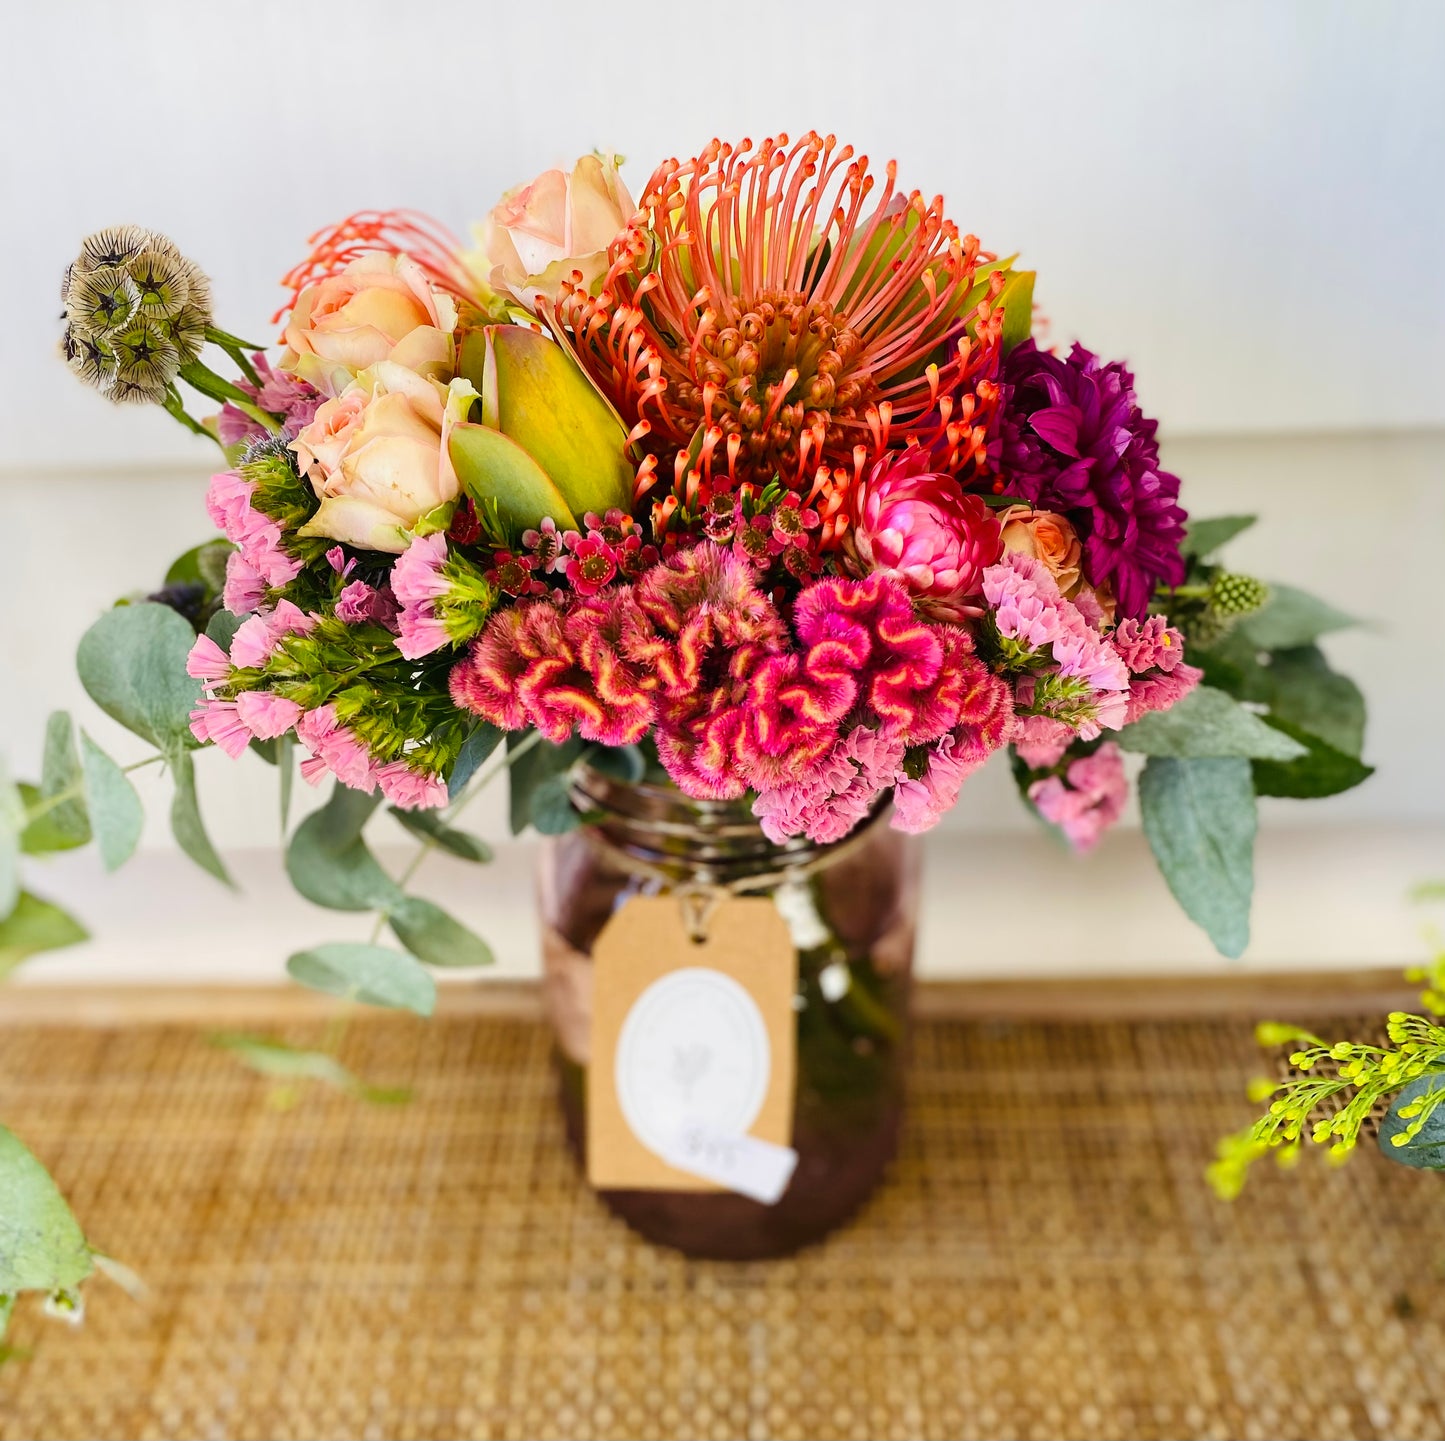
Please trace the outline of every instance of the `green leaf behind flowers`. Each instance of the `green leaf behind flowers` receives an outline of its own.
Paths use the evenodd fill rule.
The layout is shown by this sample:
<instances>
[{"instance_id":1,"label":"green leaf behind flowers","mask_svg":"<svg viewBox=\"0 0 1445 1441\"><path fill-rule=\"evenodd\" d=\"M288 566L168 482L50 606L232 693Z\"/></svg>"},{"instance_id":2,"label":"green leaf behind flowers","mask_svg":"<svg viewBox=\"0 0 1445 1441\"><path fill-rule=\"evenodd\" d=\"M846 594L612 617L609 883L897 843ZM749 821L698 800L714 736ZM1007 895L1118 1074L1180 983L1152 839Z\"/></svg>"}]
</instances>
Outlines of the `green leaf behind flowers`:
<instances>
[{"instance_id":1,"label":"green leaf behind flowers","mask_svg":"<svg viewBox=\"0 0 1445 1441\"><path fill-rule=\"evenodd\" d=\"M390 908L387 917L392 930L412 954L427 964L443 967L467 967L491 965L495 958L486 942L440 907L422 898L406 896Z\"/></svg>"},{"instance_id":2,"label":"green leaf behind flowers","mask_svg":"<svg viewBox=\"0 0 1445 1441\"><path fill-rule=\"evenodd\" d=\"M1258 517L1251 515L1228 515L1217 517L1192 519L1188 524L1182 550L1185 556L1192 556L1202 561L1207 560L1228 542L1255 524Z\"/></svg>"},{"instance_id":3,"label":"green leaf behind flowers","mask_svg":"<svg viewBox=\"0 0 1445 1441\"><path fill-rule=\"evenodd\" d=\"M1302 799L1320 798L1341 793L1359 785L1374 773L1374 768L1332 746L1307 730L1277 716L1264 717L1267 723L1305 746L1307 753L1289 762L1257 760L1253 762L1255 794Z\"/></svg>"},{"instance_id":4,"label":"green leaf behind flowers","mask_svg":"<svg viewBox=\"0 0 1445 1441\"><path fill-rule=\"evenodd\" d=\"M380 802L379 795L353 790L336 781L326 805L300 823L286 848L286 868L295 888L311 902L330 909L355 912L388 907L400 899L401 892L373 856L362 837L362 829Z\"/></svg>"},{"instance_id":5,"label":"green leaf behind flowers","mask_svg":"<svg viewBox=\"0 0 1445 1441\"><path fill-rule=\"evenodd\" d=\"M82 925L61 908L26 891L21 891L6 916L0 920L0 979L32 955L69 946L88 939L88 933Z\"/></svg>"},{"instance_id":6,"label":"green leaf behind flowers","mask_svg":"<svg viewBox=\"0 0 1445 1441\"><path fill-rule=\"evenodd\" d=\"M12 1297L21 1291L72 1292L95 1269L91 1250L76 1219L47 1170L11 1131L0 1125L0 1296Z\"/></svg>"},{"instance_id":7,"label":"green leaf behind flowers","mask_svg":"<svg viewBox=\"0 0 1445 1441\"><path fill-rule=\"evenodd\" d=\"M201 695L200 683L186 674L186 662L195 637L188 622L170 607L154 603L120 606L104 614L82 637L76 657L80 681L94 702L117 721L164 751L179 745L194 746L188 720Z\"/></svg>"},{"instance_id":8,"label":"green leaf behind flowers","mask_svg":"<svg viewBox=\"0 0 1445 1441\"><path fill-rule=\"evenodd\" d=\"M1350 679L1332 670L1317 645L1310 645L1274 652L1264 670L1265 701L1274 717L1305 730L1346 755L1358 758L1362 751L1366 719L1366 704L1358 686Z\"/></svg>"},{"instance_id":9,"label":"green leaf behind flowers","mask_svg":"<svg viewBox=\"0 0 1445 1441\"><path fill-rule=\"evenodd\" d=\"M490 862L493 858L492 848L481 838L469 832L446 826L435 811L423 810L407 810L390 806L390 812L397 822L416 837L430 842L436 847L462 859L478 863Z\"/></svg>"},{"instance_id":10,"label":"green leaf behind flowers","mask_svg":"<svg viewBox=\"0 0 1445 1441\"><path fill-rule=\"evenodd\" d=\"M1436 1103L1419 1132L1410 1141L1397 1145L1393 1139L1406 1131L1412 1118L1400 1115L1402 1108L1408 1108L1431 1092L1445 1087L1445 1072L1420 1076L1401 1090L1379 1125L1378 1142L1381 1152L1391 1160L1411 1168L1430 1170L1445 1170L1445 1105Z\"/></svg>"},{"instance_id":11,"label":"green leaf behind flowers","mask_svg":"<svg viewBox=\"0 0 1445 1441\"><path fill-rule=\"evenodd\" d=\"M114 871L130 857L139 841L144 826L144 809L134 786L121 768L82 731L80 746L86 793L92 825L103 864L110 871Z\"/></svg>"},{"instance_id":12,"label":"green leaf behind flowers","mask_svg":"<svg viewBox=\"0 0 1445 1441\"><path fill-rule=\"evenodd\" d=\"M411 1092L405 1088L378 1087L363 1081L327 1053L293 1047L276 1040L237 1033L217 1033L206 1038L211 1044L230 1053L259 1074L278 1080L316 1080L369 1103L382 1104L398 1104L410 1100Z\"/></svg>"},{"instance_id":13,"label":"green leaf behind flowers","mask_svg":"<svg viewBox=\"0 0 1445 1441\"><path fill-rule=\"evenodd\" d=\"M175 785L170 815L173 836L184 853L199 866L228 886L234 887L234 882L212 843L203 823L199 809L193 758L189 751L173 746L167 750L166 759Z\"/></svg>"},{"instance_id":14,"label":"green leaf behind flowers","mask_svg":"<svg viewBox=\"0 0 1445 1441\"><path fill-rule=\"evenodd\" d=\"M91 838L91 826L84 797L84 783L72 719L66 711L55 711L48 717L43 755L40 800L42 804L49 803L44 816L50 832L66 841L66 847L85 845Z\"/></svg>"},{"instance_id":15,"label":"green leaf behind flowers","mask_svg":"<svg viewBox=\"0 0 1445 1441\"><path fill-rule=\"evenodd\" d=\"M1237 633L1261 650L1272 651L1307 646L1325 634L1359 625L1360 621L1322 600L1294 587L1272 584L1270 598L1260 610L1239 620L1235 628Z\"/></svg>"},{"instance_id":16,"label":"green leaf behind flowers","mask_svg":"<svg viewBox=\"0 0 1445 1441\"><path fill-rule=\"evenodd\" d=\"M1249 760L1236 757L1186 758L1152 755L1139 778L1139 797L1144 829L1166 883L1188 916L1204 929L1220 953L1237 959L1247 946L1253 885L1253 852L1257 823L1255 799Z\"/></svg>"},{"instance_id":17,"label":"green leaf behind flowers","mask_svg":"<svg viewBox=\"0 0 1445 1441\"><path fill-rule=\"evenodd\" d=\"M480 767L498 747L506 733L490 722L481 721L473 729L463 743L448 780L448 795L451 800L457 800Z\"/></svg>"},{"instance_id":18,"label":"green leaf behind flowers","mask_svg":"<svg viewBox=\"0 0 1445 1441\"><path fill-rule=\"evenodd\" d=\"M1118 744L1125 750L1151 755L1183 758L1236 757L1288 761L1305 755L1306 747L1270 726L1222 691L1209 686L1200 686L1168 710L1146 715L1118 732Z\"/></svg>"},{"instance_id":19,"label":"green leaf behind flowers","mask_svg":"<svg viewBox=\"0 0 1445 1441\"><path fill-rule=\"evenodd\" d=\"M586 743L575 737L558 746L544 741L523 752L519 750L521 738L508 737L509 750L518 752L509 769L510 785L510 824L513 835L520 834L530 824L542 835L564 834L581 823L569 797L570 771L586 748Z\"/></svg>"},{"instance_id":20,"label":"green leaf behind flowers","mask_svg":"<svg viewBox=\"0 0 1445 1441\"><path fill-rule=\"evenodd\" d=\"M0 919L9 914L18 899L20 884L20 857L22 849L27 804L21 790L11 778L4 756L0 753Z\"/></svg>"},{"instance_id":21,"label":"green leaf behind flowers","mask_svg":"<svg viewBox=\"0 0 1445 1441\"><path fill-rule=\"evenodd\" d=\"M287 971L299 983L330 994L346 997L369 1005L410 1010L422 1016L429 1016L435 1007L435 983L420 963L407 953L368 943L326 943L292 955L287 962Z\"/></svg>"}]
</instances>

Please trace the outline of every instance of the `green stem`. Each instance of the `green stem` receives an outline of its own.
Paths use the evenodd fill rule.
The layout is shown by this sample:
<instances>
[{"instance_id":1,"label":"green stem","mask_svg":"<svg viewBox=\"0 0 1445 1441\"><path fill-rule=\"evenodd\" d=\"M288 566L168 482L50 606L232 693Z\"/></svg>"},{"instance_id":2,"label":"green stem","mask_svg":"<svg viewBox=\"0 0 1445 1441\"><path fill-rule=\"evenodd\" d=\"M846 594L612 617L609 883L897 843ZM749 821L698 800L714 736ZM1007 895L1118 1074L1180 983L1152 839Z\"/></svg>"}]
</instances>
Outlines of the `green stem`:
<instances>
[{"instance_id":1,"label":"green stem","mask_svg":"<svg viewBox=\"0 0 1445 1441\"><path fill-rule=\"evenodd\" d=\"M43 799L41 803L25 811L24 823L26 827L58 807L85 796L85 786L83 781L79 781L61 791ZM164 757L158 753L152 756L121 768L123 773L128 774L149 765L162 761Z\"/></svg>"},{"instance_id":2,"label":"green stem","mask_svg":"<svg viewBox=\"0 0 1445 1441\"><path fill-rule=\"evenodd\" d=\"M1208 599L1211 593L1211 587L1207 585L1200 585L1196 584L1163 589L1163 594L1170 598L1199 599Z\"/></svg>"},{"instance_id":3,"label":"green stem","mask_svg":"<svg viewBox=\"0 0 1445 1441\"><path fill-rule=\"evenodd\" d=\"M225 448L217 435L187 413L180 394L172 383L167 386L165 396L161 403L166 412L192 432L210 439L224 452Z\"/></svg>"},{"instance_id":4,"label":"green stem","mask_svg":"<svg viewBox=\"0 0 1445 1441\"><path fill-rule=\"evenodd\" d=\"M238 347L219 342L223 350L244 374L249 382L259 388L261 384L259 374L244 351Z\"/></svg>"}]
</instances>

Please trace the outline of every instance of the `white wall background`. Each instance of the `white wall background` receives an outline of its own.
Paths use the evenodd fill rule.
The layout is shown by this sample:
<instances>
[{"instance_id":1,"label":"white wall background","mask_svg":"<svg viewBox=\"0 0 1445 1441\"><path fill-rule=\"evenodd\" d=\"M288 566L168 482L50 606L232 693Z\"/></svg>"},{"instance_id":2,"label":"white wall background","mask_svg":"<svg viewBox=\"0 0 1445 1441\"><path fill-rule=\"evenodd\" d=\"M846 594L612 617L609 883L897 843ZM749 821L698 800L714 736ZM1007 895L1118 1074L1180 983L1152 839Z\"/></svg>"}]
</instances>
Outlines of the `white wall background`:
<instances>
[{"instance_id":1,"label":"white wall background","mask_svg":"<svg viewBox=\"0 0 1445 1441\"><path fill-rule=\"evenodd\" d=\"M1399 896L1421 871L1445 872L1445 662L1437 591L1445 523L1445 5L1428 0L1163 3L1159 0L978 5L957 0L837 0L825 9L780 3L433 4L153 3L128 7L77 0L8 10L0 59L0 253L9 285L0 342L0 533L9 605L0 621L0 749L33 766L46 711L61 704L93 717L69 670L75 639L116 593L151 583L171 557L207 534L200 492L210 455L156 411L113 409L74 382L56 358L58 275L86 231L128 219L166 230L213 274L222 324L263 337L286 271L314 228L364 206L415 205L465 231L507 186L598 145L624 152L635 191L662 154L687 153L709 137L829 128L879 160L898 156L902 182L945 195L959 225L1035 267L1053 337L1131 359L1194 511L1263 510L1268 520L1231 552L1240 567L1324 591L1376 623L1331 644L1337 663L1360 677L1373 707L1367 754L1381 773L1361 791L1318 805L1266 805L1255 963L1361 962L1409 955L1415 932ZM202 775L211 827L259 891L249 909L218 912L201 876L187 904L160 825L132 877L102 883L84 862L63 862L42 883L93 916L101 944L33 966L36 981L63 975L270 974L302 919L282 908L274 864L244 855L275 837L268 775L207 756ZM941 870L987 865L1004 830L1008 855L1097 912L1099 934L1086 945L974 929L965 948L937 922L926 955L933 969L1131 969L1208 964L1207 952L1171 910L1136 838L1124 834L1082 870L1061 870L995 766L975 782L934 856ZM522 901L493 888L513 968L529 963ZM235 915L224 946L201 933L214 914ZM93 729L124 755L127 741L100 716ZM441 878L467 906L467 877ZM968 895L966 876L934 887Z\"/></svg>"}]
</instances>

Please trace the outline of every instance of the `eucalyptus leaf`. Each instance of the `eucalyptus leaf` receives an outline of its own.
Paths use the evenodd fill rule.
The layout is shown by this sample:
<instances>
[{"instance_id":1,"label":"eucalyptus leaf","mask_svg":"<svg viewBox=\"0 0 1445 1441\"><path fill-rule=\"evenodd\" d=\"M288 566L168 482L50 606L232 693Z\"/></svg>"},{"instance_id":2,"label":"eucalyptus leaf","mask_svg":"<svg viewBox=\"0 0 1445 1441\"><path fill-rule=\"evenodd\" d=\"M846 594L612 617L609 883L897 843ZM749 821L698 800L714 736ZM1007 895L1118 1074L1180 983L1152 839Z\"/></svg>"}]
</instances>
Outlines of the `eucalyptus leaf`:
<instances>
[{"instance_id":1,"label":"eucalyptus leaf","mask_svg":"<svg viewBox=\"0 0 1445 1441\"><path fill-rule=\"evenodd\" d=\"M299 983L330 994L344 996L369 1005L410 1010L428 1017L435 1007L435 983L422 965L409 954L372 944L354 943L326 943L292 955L287 962L287 971Z\"/></svg>"},{"instance_id":2,"label":"eucalyptus leaf","mask_svg":"<svg viewBox=\"0 0 1445 1441\"><path fill-rule=\"evenodd\" d=\"M486 942L434 903L418 897L407 897L390 909L387 919L393 931L410 952L423 962L440 967L468 967L491 965L495 957Z\"/></svg>"},{"instance_id":3,"label":"eucalyptus leaf","mask_svg":"<svg viewBox=\"0 0 1445 1441\"><path fill-rule=\"evenodd\" d=\"M200 814L193 759L189 751L173 748L167 752L167 761L175 786L170 815L172 833L181 850L200 867L228 886L234 887L234 882L209 838Z\"/></svg>"},{"instance_id":4,"label":"eucalyptus leaf","mask_svg":"<svg viewBox=\"0 0 1445 1441\"><path fill-rule=\"evenodd\" d=\"M94 1269L91 1250L72 1212L47 1170L11 1131L0 1125L0 1295L13 1296L22 1291L74 1291Z\"/></svg>"},{"instance_id":5,"label":"eucalyptus leaf","mask_svg":"<svg viewBox=\"0 0 1445 1441\"><path fill-rule=\"evenodd\" d=\"M1144 829L1166 883L1187 915L1205 930L1218 951L1232 958L1240 957L1248 944L1250 908L1253 890L1253 857L1257 818L1250 763L1244 758L1183 758L1151 756L1140 777L1138 789Z\"/></svg>"},{"instance_id":6,"label":"eucalyptus leaf","mask_svg":"<svg viewBox=\"0 0 1445 1441\"><path fill-rule=\"evenodd\" d=\"M490 862L493 858L493 851L486 841L471 833L445 825L436 811L422 810L407 810L391 806L390 812L401 825L415 836L428 841L438 848L462 859L478 863Z\"/></svg>"},{"instance_id":7,"label":"eucalyptus leaf","mask_svg":"<svg viewBox=\"0 0 1445 1441\"><path fill-rule=\"evenodd\" d=\"M307 899L326 908L347 911L362 911L392 906L402 894L374 857L362 837L363 828L380 801L379 795L352 790L337 781L326 805L299 824L286 849L286 868L294 886Z\"/></svg>"},{"instance_id":8,"label":"eucalyptus leaf","mask_svg":"<svg viewBox=\"0 0 1445 1441\"><path fill-rule=\"evenodd\" d=\"M91 821L102 861L108 871L114 871L132 855L140 839L144 823L144 810L135 787L117 763L101 750L89 736L82 731L80 746L85 786Z\"/></svg>"},{"instance_id":9,"label":"eucalyptus leaf","mask_svg":"<svg viewBox=\"0 0 1445 1441\"><path fill-rule=\"evenodd\" d=\"M114 608L94 623L81 639L76 657L80 680L93 701L121 724L165 751L176 743L194 745L189 728L190 712L200 703L201 684L186 674L186 662L195 639L191 626L172 608L152 602Z\"/></svg>"},{"instance_id":10,"label":"eucalyptus leaf","mask_svg":"<svg viewBox=\"0 0 1445 1441\"><path fill-rule=\"evenodd\" d=\"M613 747L598 744L589 747L583 758L588 768L631 784L642 780L646 770L646 763L640 748L635 745Z\"/></svg>"},{"instance_id":11,"label":"eucalyptus leaf","mask_svg":"<svg viewBox=\"0 0 1445 1441\"><path fill-rule=\"evenodd\" d=\"M230 1053L259 1074L279 1080L315 1080L366 1101L379 1104L403 1103L411 1098L406 1088L382 1088L365 1083L328 1053L293 1047L276 1040L237 1033L220 1033L207 1037L211 1044Z\"/></svg>"},{"instance_id":12,"label":"eucalyptus leaf","mask_svg":"<svg viewBox=\"0 0 1445 1441\"><path fill-rule=\"evenodd\" d=\"M1272 584L1269 598L1260 610L1239 620L1234 629L1260 650L1272 651L1307 646L1325 634L1359 625L1360 621L1326 602L1294 587Z\"/></svg>"},{"instance_id":13,"label":"eucalyptus leaf","mask_svg":"<svg viewBox=\"0 0 1445 1441\"><path fill-rule=\"evenodd\" d=\"M473 729L463 744L448 780L448 794L450 799L455 800L461 795L474 775L500 744L506 733L498 727L487 721L481 721Z\"/></svg>"},{"instance_id":14,"label":"eucalyptus leaf","mask_svg":"<svg viewBox=\"0 0 1445 1441\"><path fill-rule=\"evenodd\" d=\"M89 938L86 929L65 911L27 891L21 891L9 912L0 922L0 979L32 955L73 945Z\"/></svg>"},{"instance_id":15,"label":"eucalyptus leaf","mask_svg":"<svg viewBox=\"0 0 1445 1441\"><path fill-rule=\"evenodd\" d=\"M1306 747L1306 754L1290 762L1254 761L1253 766L1255 794L1301 799L1315 799L1338 794L1360 785L1374 773L1374 768L1332 746L1303 728L1276 716L1269 716L1266 722Z\"/></svg>"},{"instance_id":16,"label":"eucalyptus leaf","mask_svg":"<svg viewBox=\"0 0 1445 1441\"><path fill-rule=\"evenodd\" d=\"M88 843L92 833L84 795L84 783L72 719L66 711L55 711L48 716L42 762L41 805L49 805L44 816L52 833L66 838L70 845L77 846Z\"/></svg>"},{"instance_id":17,"label":"eucalyptus leaf","mask_svg":"<svg viewBox=\"0 0 1445 1441\"><path fill-rule=\"evenodd\" d=\"M1121 730L1116 739L1123 750L1151 755L1184 758L1235 757L1287 761L1303 756L1307 748L1274 728L1222 691L1203 684L1166 711L1147 714Z\"/></svg>"},{"instance_id":18,"label":"eucalyptus leaf","mask_svg":"<svg viewBox=\"0 0 1445 1441\"><path fill-rule=\"evenodd\" d=\"M1267 693L1260 698L1266 700L1274 717L1304 729L1344 754L1358 758L1362 752L1366 720L1366 704L1358 686L1350 678L1332 671L1319 647L1311 645L1274 652L1264 673Z\"/></svg>"},{"instance_id":19,"label":"eucalyptus leaf","mask_svg":"<svg viewBox=\"0 0 1445 1441\"><path fill-rule=\"evenodd\" d=\"M1394 1144L1393 1138L1408 1129L1410 1119L1399 1116L1400 1109L1421 1098L1429 1092L1445 1086L1445 1072L1422 1075L1403 1088L1380 1123L1378 1141L1381 1152L1392 1161L1416 1169L1445 1170L1445 1104L1437 1105L1413 1140L1398 1146Z\"/></svg>"},{"instance_id":20,"label":"eucalyptus leaf","mask_svg":"<svg viewBox=\"0 0 1445 1441\"><path fill-rule=\"evenodd\" d=\"M229 654L230 646L236 632L248 617L234 614L226 609L218 609L212 616L206 627L206 635Z\"/></svg>"},{"instance_id":21,"label":"eucalyptus leaf","mask_svg":"<svg viewBox=\"0 0 1445 1441\"><path fill-rule=\"evenodd\" d=\"M1207 560L1228 542L1257 523L1257 515L1227 515L1218 517L1191 519L1187 525L1182 550L1185 555Z\"/></svg>"},{"instance_id":22,"label":"eucalyptus leaf","mask_svg":"<svg viewBox=\"0 0 1445 1441\"><path fill-rule=\"evenodd\" d=\"M19 782L18 790L23 806L33 817L26 825L20 837L20 849L24 854L39 855L67 851L86 845L86 839L59 828L53 823L54 809L46 805L39 787L26 782Z\"/></svg>"},{"instance_id":23,"label":"eucalyptus leaf","mask_svg":"<svg viewBox=\"0 0 1445 1441\"><path fill-rule=\"evenodd\" d=\"M509 767L510 801L510 826L513 834L519 834L531 825L544 835L562 834L576 827L581 822L569 799L569 778L571 769L586 748L586 743L575 737L559 746L543 741L518 754ZM522 740L508 737L509 750L516 751Z\"/></svg>"}]
</instances>

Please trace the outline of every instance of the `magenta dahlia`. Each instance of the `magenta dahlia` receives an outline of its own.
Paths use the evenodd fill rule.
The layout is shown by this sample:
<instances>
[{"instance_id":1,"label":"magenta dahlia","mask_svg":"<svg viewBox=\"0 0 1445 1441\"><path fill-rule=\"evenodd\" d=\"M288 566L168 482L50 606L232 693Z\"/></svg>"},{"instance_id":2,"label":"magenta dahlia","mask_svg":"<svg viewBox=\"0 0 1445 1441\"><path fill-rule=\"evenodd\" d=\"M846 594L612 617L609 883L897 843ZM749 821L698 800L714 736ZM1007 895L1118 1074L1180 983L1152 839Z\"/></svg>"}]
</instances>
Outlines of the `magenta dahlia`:
<instances>
[{"instance_id":1,"label":"magenta dahlia","mask_svg":"<svg viewBox=\"0 0 1445 1441\"><path fill-rule=\"evenodd\" d=\"M1065 513L1084 540L1083 571L1091 585L1111 587L1120 617L1144 617L1155 586L1181 584L1185 567L1180 551L1186 512L1177 504L1180 480L1160 467L1155 421L1144 416L1137 404L1132 373L1120 362L1106 363L1077 343L1066 358L1043 352L1029 340L1015 347L1006 360L999 463L1005 488L1036 507Z\"/></svg>"}]
</instances>

